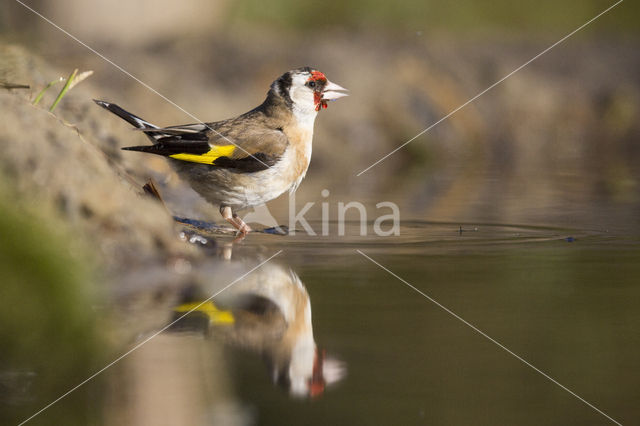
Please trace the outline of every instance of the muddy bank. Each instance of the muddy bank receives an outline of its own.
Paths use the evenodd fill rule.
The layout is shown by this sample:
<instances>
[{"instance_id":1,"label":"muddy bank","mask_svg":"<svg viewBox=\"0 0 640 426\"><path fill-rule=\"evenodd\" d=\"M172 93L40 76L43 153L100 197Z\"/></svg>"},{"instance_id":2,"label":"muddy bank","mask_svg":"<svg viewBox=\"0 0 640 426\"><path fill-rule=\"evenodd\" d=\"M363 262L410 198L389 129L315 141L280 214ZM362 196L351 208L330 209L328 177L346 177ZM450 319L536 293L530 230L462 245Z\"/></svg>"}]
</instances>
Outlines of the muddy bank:
<instances>
[{"instance_id":1,"label":"muddy bank","mask_svg":"<svg viewBox=\"0 0 640 426\"><path fill-rule=\"evenodd\" d=\"M145 177L131 175L118 160L120 154L113 145L113 137L119 133L103 127L98 109L90 108L89 88L76 87L52 114L46 109L59 89L52 89L39 106L32 105L33 91L43 87L43 72L51 72L52 68L22 49L4 46L3 76L8 80L30 85L33 89L1 90L0 95L0 128L0 142L3 146L0 161L4 189L15 197L17 204L25 203L29 208L54 218L63 220L94 253L104 267L115 272L150 262L162 264L178 257L191 256L195 253L189 245L179 240L178 229L174 224L171 216L163 206L143 194L141 187ZM100 140L96 135L110 135Z\"/></svg>"}]
</instances>

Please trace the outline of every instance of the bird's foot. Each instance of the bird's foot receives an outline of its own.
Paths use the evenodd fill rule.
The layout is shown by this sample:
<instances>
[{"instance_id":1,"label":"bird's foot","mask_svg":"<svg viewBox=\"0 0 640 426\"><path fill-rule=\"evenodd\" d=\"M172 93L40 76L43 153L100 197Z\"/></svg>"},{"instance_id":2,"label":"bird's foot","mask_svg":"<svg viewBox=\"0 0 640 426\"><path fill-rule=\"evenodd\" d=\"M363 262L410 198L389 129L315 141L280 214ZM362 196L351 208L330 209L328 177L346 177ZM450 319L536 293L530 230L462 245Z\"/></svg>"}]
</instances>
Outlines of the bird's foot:
<instances>
[{"instance_id":1,"label":"bird's foot","mask_svg":"<svg viewBox=\"0 0 640 426\"><path fill-rule=\"evenodd\" d=\"M234 240L234 242L241 242L251 230L251 229L242 219L237 216L234 216L233 219L234 222L232 223L234 226L238 231Z\"/></svg>"},{"instance_id":2,"label":"bird's foot","mask_svg":"<svg viewBox=\"0 0 640 426\"><path fill-rule=\"evenodd\" d=\"M238 231L237 236L234 242L238 242L242 240L251 230L251 229L237 214L233 213L230 207L226 206L222 206L220 211L224 219L234 227Z\"/></svg>"},{"instance_id":3,"label":"bird's foot","mask_svg":"<svg viewBox=\"0 0 640 426\"><path fill-rule=\"evenodd\" d=\"M245 235L252 231L252 230L245 222L238 218L239 222L237 229L238 229L238 232Z\"/></svg>"}]
</instances>

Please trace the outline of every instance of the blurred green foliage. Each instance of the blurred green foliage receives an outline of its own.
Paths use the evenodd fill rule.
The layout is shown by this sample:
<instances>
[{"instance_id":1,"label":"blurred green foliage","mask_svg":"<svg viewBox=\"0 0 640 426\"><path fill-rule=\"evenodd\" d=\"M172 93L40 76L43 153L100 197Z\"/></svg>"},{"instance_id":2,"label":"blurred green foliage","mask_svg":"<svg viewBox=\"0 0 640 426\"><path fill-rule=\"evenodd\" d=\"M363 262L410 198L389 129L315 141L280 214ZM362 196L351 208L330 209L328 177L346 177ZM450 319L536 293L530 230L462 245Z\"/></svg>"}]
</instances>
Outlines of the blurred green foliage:
<instances>
[{"instance_id":1,"label":"blurred green foliage","mask_svg":"<svg viewBox=\"0 0 640 426\"><path fill-rule=\"evenodd\" d=\"M331 0L299 2L288 0L278 0L267 2L256 0L249 0L241 2L232 2L230 16L232 21L248 21L259 24L272 25L298 30L317 30L322 27L345 27L353 29L363 29L370 27L392 30L478 32L507 31L522 32L526 31L569 30L582 24L615 3L615 1L591 0L570 0L562 2L543 0L522 2L506 0L480 1L470 0L459 0L454 2L440 1L408 0L396 2L359 0L347 1ZM609 13L616 18L603 16L596 26L601 30L631 32L638 32L637 18L640 14L640 4L628 1L620 4Z\"/></svg>"},{"instance_id":2,"label":"blurred green foliage","mask_svg":"<svg viewBox=\"0 0 640 426\"><path fill-rule=\"evenodd\" d=\"M27 418L72 388L100 367L102 342L91 306L90 290L94 284L87 263L70 254L73 245L61 233L61 228L53 229L54 221L41 213L33 214L20 208L4 193L0 192L0 236L0 302L0 424L15 424ZM99 409L98 401L94 401L96 383L91 383L66 397L42 414L37 424L85 424Z\"/></svg>"}]
</instances>

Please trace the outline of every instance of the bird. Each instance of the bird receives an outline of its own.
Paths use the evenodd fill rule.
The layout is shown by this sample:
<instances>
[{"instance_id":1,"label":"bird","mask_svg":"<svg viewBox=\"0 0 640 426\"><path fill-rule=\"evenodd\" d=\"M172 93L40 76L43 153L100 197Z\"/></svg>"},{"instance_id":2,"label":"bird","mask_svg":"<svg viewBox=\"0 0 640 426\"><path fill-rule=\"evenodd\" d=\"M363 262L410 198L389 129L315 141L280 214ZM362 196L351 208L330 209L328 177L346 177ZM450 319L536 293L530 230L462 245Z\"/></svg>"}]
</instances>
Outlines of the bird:
<instances>
[{"instance_id":1,"label":"bird","mask_svg":"<svg viewBox=\"0 0 640 426\"><path fill-rule=\"evenodd\" d=\"M230 119L164 127L159 127L127 111L113 103L94 99L97 104L126 121L151 139L152 145L125 147L121 149L159 155L167 158L180 177L188 182L194 190L208 202L218 207L222 217L236 229L239 237L244 238L252 229L238 216L237 211L263 204L278 197L286 191L294 192L305 176L311 160L314 122L318 112L327 107L327 103L348 95L346 89L328 80L324 73L312 67L307 66L286 71L271 84L264 102L247 112Z\"/></svg>"}]
</instances>

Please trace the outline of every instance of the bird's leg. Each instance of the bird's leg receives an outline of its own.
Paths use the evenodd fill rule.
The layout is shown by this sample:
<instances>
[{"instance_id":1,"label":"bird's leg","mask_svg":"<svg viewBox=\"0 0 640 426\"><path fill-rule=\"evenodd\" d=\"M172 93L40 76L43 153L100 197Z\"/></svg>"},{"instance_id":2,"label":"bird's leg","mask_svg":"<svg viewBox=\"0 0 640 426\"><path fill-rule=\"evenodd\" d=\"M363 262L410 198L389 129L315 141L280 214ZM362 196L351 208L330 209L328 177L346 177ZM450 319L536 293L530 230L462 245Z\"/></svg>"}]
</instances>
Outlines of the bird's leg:
<instances>
[{"instance_id":1,"label":"bird's leg","mask_svg":"<svg viewBox=\"0 0 640 426\"><path fill-rule=\"evenodd\" d=\"M233 227L237 229L242 236L246 236L245 235L252 230L237 214L233 213L231 207L227 206L221 206L220 211L221 214L226 221L230 223Z\"/></svg>"},{"instance_id":2,"label":"bird's leg","mask_svg":"<svg viewBox=\"0 0 640 426\"><path fill-rule=\"evenodd\" d=\"M237 225L237 229L244 235L245 235L251 231L251 229L237 214L233 213L233 219L236 223Z\"/></svg>"},{"instance_id":3,"label":"bird's leg","mask_svg":"<svg viewBox=\"0 0 640 426\"><path fill-rule=\"evenodd\" d=\"M223 218L235 228L239 230L238 226L234 220L232 211L231 207L227 206L221 206L220 208L220 212Z\"/></svg>"}]
</instances>

